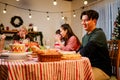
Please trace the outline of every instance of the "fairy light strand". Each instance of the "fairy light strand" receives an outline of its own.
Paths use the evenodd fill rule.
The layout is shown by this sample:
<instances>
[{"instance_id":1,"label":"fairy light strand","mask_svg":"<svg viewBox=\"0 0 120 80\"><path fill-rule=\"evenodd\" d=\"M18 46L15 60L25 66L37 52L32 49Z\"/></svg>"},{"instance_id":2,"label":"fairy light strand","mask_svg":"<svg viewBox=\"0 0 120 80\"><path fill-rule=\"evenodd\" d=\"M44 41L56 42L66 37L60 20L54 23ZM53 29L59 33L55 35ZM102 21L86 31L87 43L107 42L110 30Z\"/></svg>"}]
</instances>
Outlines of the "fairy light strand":
<instances>
[{"instance_id":1,"label":"fairy light strand","mask_svg":"<svg viewBox=\"0 0 120 80\"><path fill-rule=\"evenodd\" d=\"M16 8L24 10L29 10L26 8L20 7L10 4L2 2L0 2L2 4L7 4L7 6L11 6ZM42 11L30 9L33 13L34 12L46 13L48 11ZM68 13L73 11L74 10L72 10L67 11L63 11L63 13ZM62 13L60 12L54 12L50 11L52 12L49 11L49 13ZM81 8L81 7L77 9L75 9L75 11L82 9Z\"/></svg>"},{"instance_id":2,"label":"fairy light strand","mask_svg":"<svg viewBox=\"0 0 120 80\"><path fill-rule=\"evenodd\" d=\"M3 11L4 14L7 13L7 5L9 4L5 4L5 7Z\"/></svg>"}]
</instances>

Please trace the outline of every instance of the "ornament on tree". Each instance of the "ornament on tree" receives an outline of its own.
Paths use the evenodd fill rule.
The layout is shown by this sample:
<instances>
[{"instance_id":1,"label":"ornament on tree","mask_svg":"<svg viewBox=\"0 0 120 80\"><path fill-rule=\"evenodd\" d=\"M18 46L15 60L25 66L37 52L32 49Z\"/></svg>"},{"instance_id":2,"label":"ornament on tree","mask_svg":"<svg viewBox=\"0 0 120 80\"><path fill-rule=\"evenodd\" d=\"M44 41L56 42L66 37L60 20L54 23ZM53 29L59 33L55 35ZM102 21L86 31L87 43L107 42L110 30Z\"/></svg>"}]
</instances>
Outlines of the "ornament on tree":
<instances>
[{"instance_id":1,"label":"ornament on tree","mask_svg":"<svg viewBox=\"0 0 120 80\"><path fill-rule=\"evenodd\" d=\"M116 22L115 20L114 25L115 26L114 29L114 33L113 34L115 39L120 39L120 9L118 7L118 14L116 18Z\"/></svg>"}]
</instances>

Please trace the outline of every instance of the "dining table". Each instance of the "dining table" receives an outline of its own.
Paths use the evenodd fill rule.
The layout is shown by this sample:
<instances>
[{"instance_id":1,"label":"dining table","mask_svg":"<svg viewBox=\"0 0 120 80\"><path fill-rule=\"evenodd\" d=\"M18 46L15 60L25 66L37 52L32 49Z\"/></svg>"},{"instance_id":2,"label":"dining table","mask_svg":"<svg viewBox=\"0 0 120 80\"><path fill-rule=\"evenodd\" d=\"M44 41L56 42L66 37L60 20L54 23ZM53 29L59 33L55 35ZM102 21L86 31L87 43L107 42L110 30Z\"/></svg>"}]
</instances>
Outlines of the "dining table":
<instances>
[{"instance_id":1,"label":"dining table","mask_svg":"<svg viewBox=\"0 0 120 80\"><path fill-rule=\"evenodd\" d=\"M14 60L0 59L0 80L94 80L94 76L92 70L91 64L88 58L86 57L81 57L80 59L74 60L63 60L57 61L45 62L41 62L39 61L35 58L34 58L30 60Z\"/></svg>"}]
</instances>

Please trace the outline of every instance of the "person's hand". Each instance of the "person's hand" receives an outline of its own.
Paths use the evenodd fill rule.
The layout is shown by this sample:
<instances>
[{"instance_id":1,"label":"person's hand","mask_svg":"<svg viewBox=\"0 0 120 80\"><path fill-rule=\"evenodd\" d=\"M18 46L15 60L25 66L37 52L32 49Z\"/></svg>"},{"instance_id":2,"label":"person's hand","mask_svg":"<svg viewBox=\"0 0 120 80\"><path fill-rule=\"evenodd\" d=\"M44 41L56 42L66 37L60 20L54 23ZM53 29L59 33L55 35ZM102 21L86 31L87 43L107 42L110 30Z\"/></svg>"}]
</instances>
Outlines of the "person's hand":
<instances>
[{"instance_id":1,"label":"person's hand","mask_svg":"<svg viewBox=\"0 0 120 80\"><path fill-rule=\"evenodd\" d=\"M25 39L21 42L24 44L28 44L29 43L29 39Z\"/></svg>"},{"instance_id":2,"label":"person's hand","mask_svg":"<svg viewBox=\"0 0 120 80\"><path fill-rule=\"evenodd\" d=\"M55 40L59 42L60 40L61 42L61 35L57 34L56 36L55 34Z\"/></svg>"}]
</instances>

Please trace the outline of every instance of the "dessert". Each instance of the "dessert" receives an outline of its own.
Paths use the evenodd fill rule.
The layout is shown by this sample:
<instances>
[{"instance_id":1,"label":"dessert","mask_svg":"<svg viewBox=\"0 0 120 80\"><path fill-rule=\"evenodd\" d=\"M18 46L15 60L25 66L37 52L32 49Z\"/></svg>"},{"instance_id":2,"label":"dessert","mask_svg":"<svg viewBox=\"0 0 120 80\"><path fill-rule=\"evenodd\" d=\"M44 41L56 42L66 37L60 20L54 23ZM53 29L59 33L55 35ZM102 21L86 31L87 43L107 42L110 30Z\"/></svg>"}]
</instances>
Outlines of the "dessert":
<instances>
[{"instance_id":1,"label":"dessert","mask_svg":"<svg viewBox=\"0 0 120 80\"><path fill-rule=\"evenodd\" d=\"M11 51L14 53L24 53L26 51L25 44L20 44L16 43L9 46L11 46Z\"/></svg>"}]
</instances>

